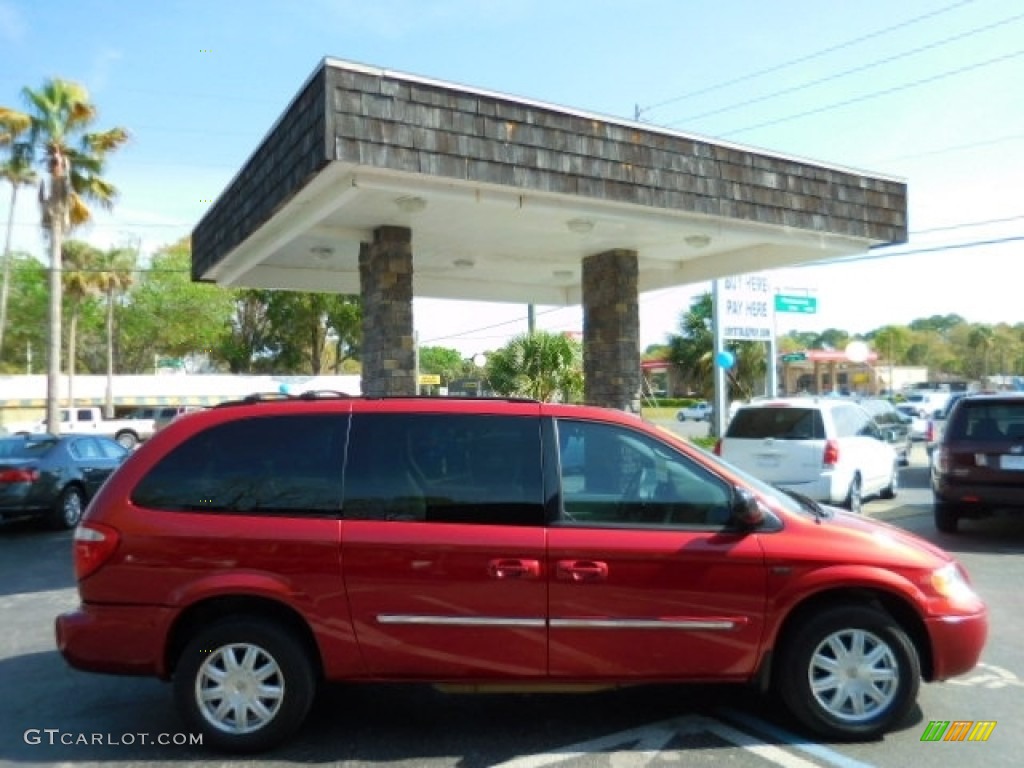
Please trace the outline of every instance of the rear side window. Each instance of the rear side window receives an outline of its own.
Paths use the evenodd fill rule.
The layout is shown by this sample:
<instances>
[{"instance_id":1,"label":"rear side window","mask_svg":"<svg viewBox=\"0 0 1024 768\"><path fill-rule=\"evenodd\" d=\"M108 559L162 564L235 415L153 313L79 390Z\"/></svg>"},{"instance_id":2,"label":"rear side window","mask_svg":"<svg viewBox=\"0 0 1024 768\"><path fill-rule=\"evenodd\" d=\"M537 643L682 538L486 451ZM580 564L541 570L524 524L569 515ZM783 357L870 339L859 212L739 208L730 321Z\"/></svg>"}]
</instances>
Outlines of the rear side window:
<instances>
[{"instance_id":1,"label":"rear side window","mask_svg":"<svg viewBox=\"0 0 1024 768\"><path fill-rule=\"evenodd\" d=\"M836 437L843 438L857 436L877 436L877 429L873 426L871 418L865 410L856 406L838 406L831 411L836 431Z\"/></svg>"},{"instance_id":2,"label":"rear side window","mask_svg":"<svg viewBox=\"0 0 1024 768\"><path fill-rule=\"evenodd\" d=\"M743 408L739 410L728 426L726 437L754 439L771 438L791 440L825 439L825 430L820 411L812 408L788 407L765 407L763 408Z\"/></svg>"},{"instance_id":3,"label":"rear side window","mask_svg":"<svg viewBox=\"0 0 1024 768\"><path fill-rule=\"evenodd\" d=\"M540 424L539 418L465 414L353 414L348 461L346 467L343 511L345 518L514 525L541 525L544 521Z\"/></svg>"},{"instance_id":4,"label":"rear side window","mask_svg":"<svg viewBox=\"0 0 1024 768\"><path fill-rule=\"evenodd\" d=\"M213 513L257 514L299 516L336 516L340 509L346 415L297 415L242 419L214 426L189 438L161 459L139 483L132 493L132 502L146 508L176 511L207 511Z\"/></svg>"},{"instance_id":5,"label":"rear side window","mask_svg":"<svg viewBox=\"0 0 1024 768\"><path fill-rule=\"evenodd\" d=\"M1019 403L975 402L965 402L957 409L947 432L948 439L983 440L1024 439L1024 399Z\"/></svg>"}]
</instances>

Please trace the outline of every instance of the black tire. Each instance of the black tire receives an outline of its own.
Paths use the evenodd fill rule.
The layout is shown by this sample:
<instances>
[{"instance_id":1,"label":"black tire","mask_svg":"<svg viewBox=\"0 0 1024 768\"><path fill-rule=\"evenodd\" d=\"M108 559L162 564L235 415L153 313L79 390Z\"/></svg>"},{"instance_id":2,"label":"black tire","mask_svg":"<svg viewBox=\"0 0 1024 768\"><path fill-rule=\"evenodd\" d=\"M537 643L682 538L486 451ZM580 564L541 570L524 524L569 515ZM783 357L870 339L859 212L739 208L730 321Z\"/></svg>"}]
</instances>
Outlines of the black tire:
<instances>
[{"instance_id":1,"label":"black tire","mask_svg":"<svg viewBox=\"0 0 1024 768\"><path fill-rule=\"evenodd\" d=\"M863 500L861 490L862 489L860 475L855 473L846 497L842 503L842 507L856 514L861 514L862 510Z\"/></svg>"},{"instance_id":2,"label":"black tire","mask_svg":"<svg viewBox=\"0 0 1024 768\"><path fill-rule=\"evenodd\" d=\"M908 438L903 452L900 458L900 462L901 466L909 466L911 456L913 449L913 444L912 440Z\"/></svg>"},{"instance_id":3,"label":"black tire","mask_svg":"<svg viewBox=\"0 0 1024 768\"><path fill-rule=\"evenodd\" d=\"M936 500L933 504L933 508L934 522L937 530L943 533L950 534L954 534L958 533L959 515L954 505L945 502L941 502Z\"/></svg>"},{"instance_id":4,"label":"black tire","mask_svg":"<svg viewBox=\"0 0 1024 768\"><path fill-rule=\"evenodd\" d=\"M682 412L678 412L677 415L677 419L679 422L683 422L687 421L685 416Z\"/></svg>"},{"instance_id":5,"label":"black tire","mask_svg":"<svg viewBox=\"0 0 1024 768\"><path fill-rule=\"evenodd\" d=\"M140 441L138 437L135 433L126 430L115 435L115 440L123 447L129 450L131 450L137 446Z\"/></svg>"},{"instance_id":6,"label":"black tire","mask_svg":"<svg viewBox=\"0 0 1024 768\"><path fill-rule=\"evenodd\" d=\"M186 646L179 659L173 680L175 699L182 716L190 728L203 734L203 744L223 751L235 753L254 753L269 749L279 744L295 732L305 719L316 693L316 678L312 661L306 648L294 634L278 624L257 618L237 617L219 622L198 632ZM223 674L225 660L230 656L238 665L234 680L224 680L224 686L232 689L220 697L211 677ZM219 705L227 704L228 692L240 699L233 708L221 712ZM256 695L252 689L258 683L266 688L264 695ZM257 704L264 712L253 709L251 704ZM250 702L243 700L248 690Z\"/></svg>"},{"instance_id":7,"label":"black tire","mask_svg":"<svg viewBox=\"0 0 1024 768\"><path fill-rule=\"evenodd\" d=\"M83 491L75 486L67 486L61 492L54 503L50 520L52 527L61 530L67 530L75 528L80 521L85 507L85 499Z\"/></svg>"},{"instance_id":8,"label":"black tire","mask_svg":"<svg viewBox=\"0 0 1024 768\"><path fill-rule=\"evenodd\" d=\"M899 464L894 464L889 484L881 490L879 494L881 499L893 499L897 496L899 487Z\"/></svg>"},{"instance_id":9,"label":"black tire","mask_svg":"<svg viewBox=\"0 0 1024 768\"><path fill-rule=\"evenodd\" d=\"M788 637L781 649L774 684L788 709L808 729L829 739L846 741L876 739L902 721L914 705L920 685L920 661L915 647L900 625L884 611L865 606L848 605L834 607L805 619ZM835 687L829 687L830 677L835 678Z\"/></svg>"}]
</instances>

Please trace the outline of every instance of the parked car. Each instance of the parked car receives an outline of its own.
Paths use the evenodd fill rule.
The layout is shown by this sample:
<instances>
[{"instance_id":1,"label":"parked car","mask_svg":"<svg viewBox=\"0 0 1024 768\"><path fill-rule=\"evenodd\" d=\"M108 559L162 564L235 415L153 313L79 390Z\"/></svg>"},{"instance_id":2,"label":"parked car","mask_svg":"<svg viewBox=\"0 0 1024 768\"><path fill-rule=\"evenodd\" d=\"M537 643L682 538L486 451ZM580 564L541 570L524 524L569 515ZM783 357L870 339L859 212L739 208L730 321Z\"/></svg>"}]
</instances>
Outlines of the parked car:
<instances>
[{"instance_id":1,"label":"parked car","mask_svg":"<svg viewBox=\"0 0 1024 768\"><path fill-rule=\"evenodd\" d=\"M863 499L876 495L889 499L897 495L899 478L899 459L868 412L849 399L822 397L767 400L740 407L714 451L728 462L765 481L829 504L838 504L854 512L860 513Z\"/></svg>"},{"instance_id":2,"label":"parked car","mask_svg":"<svg viewBox=\"0 0 1024 768\"><path fill-rule=\"evenodd\" d=\"M912 440L916 442L921 441L925 441L928 433L928 419L921 417L917 408L911 405L903 403L898 403L895 406L898 411L910 419L910 435Z\"/></svg>"},{"instance_id":3,"label":"parked car","mask_svg":"<svg viewBox=\"0 0 1024 768\"><path fill-rule=\"evenodd\" d=\"M435 398L356 398L310 395L224 405L177 419L139 448L103 486L75 534L74 557L81 605L56 619L57 646L71 666L99 672L154 676L170 681L189 730L217 749L252 752L278 744L301 726L320 681L487 684L488 690L689 681L769 684L808 729L832 738L873 739L901 722L914 705L920 680L944 680L974 667L987 635L987 610L954 557L908 533L771 488L676 435L620 411L518 400Z\"/></svg>"},{"instance_id":4,"label":"parked car","mask_svg":"<svg viewBox=\"0 0 1024 768\"><path fill-rule=\"evenodd\" d=\"M957 401L966 395L966 393L957 392L952 394L944 406L929 416L926 434L926 451L931 461L935 447L941 442L949 414Z\"/></svg>"},{"instance_id":5,"label":"parked car","mask_svg":"<svg viewBox=\"0 0 1024 768\"><path fill-rule=\"evenodd\" d=\"M912 417L900 412L891 401L883 398L862 398L856 402L868 412L881 432L883 439L891 445L896 453L899 461L902 466L908 465L913 446L911 431Z\"/></svg>"},{"instance_id":6,"label":"parked car","mask_svg":"<svg viewBox=\"0 0 1024 768\"><path fill-rule=\"evenodd\" d=\"M202 406L177 406L173 407L167 407L160 409L158 414L154 417L154 431L158 431L164 428L179 416L196 411L202 410Z\"/></svg>"},{"instance_id":7,"label":"parked car","mask_svg":"<svg viewBox=\"0 0 1024 768\"><path fill-rule=\"evenodd\" d=\"M698 401L689 406L679 409L676 415L678 421L683 422L688 420L701 421L710 421L713 411L711 404L706 401Z\"/></svg>"},{"instance_id":8,"label":"parked car","mask_svg":"<svg viewBox=\"0 0 1024 768\"><path fill-rule=\"evenodd\" d=\"M40 517L55 528L72 528L78 524L86 504L116 467L120 465L130 452L112 439L100 436L56 436L48 434L34 434L0 438L0 519Z\"/></svg>"},{"instance_id":9,"label":"parked car","mask_svg":"<svg viewBox=\"0 0 1024 768\"><path fill-rule=\"evenodd\" d=\"M1024 393L1003 393L999 394L973 395L960 398L950 411L943 434L934 451L931 467L934 519L937 529L946 533L956 533L961 518L980 518L1003 512L1024 514Z\"/></svg>"}]
</instances>

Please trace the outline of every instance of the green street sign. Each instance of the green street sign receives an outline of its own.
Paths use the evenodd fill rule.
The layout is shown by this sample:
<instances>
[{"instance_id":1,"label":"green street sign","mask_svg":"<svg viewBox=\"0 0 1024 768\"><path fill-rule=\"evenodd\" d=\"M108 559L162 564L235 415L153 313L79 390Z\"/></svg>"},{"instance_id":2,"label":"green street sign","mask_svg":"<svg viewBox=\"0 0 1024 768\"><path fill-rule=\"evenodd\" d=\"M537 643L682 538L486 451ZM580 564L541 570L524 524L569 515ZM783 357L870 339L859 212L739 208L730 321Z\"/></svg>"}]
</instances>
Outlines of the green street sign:
<instances>
[{"instance_id":1,"label":"green street sign","mask_svg":"<svg viewBox=\"0 0 1024 768\"><path fill-rule=\"evenodd\" d=\"M777 294L775 297L775 311L780 312L815 314L817 311L817 297Z\"/></svg>"},{"instance_id":2,"label":"green street sign","mask_svg":"<svg viewBox=\"0 0 1024 768\"><path fill-rule=\"evenodd\" d=\"M784 363L805 361L807 358L805 353L790 353L788 354L784 354L781 359Z\"/></svg>"}]
</instances>

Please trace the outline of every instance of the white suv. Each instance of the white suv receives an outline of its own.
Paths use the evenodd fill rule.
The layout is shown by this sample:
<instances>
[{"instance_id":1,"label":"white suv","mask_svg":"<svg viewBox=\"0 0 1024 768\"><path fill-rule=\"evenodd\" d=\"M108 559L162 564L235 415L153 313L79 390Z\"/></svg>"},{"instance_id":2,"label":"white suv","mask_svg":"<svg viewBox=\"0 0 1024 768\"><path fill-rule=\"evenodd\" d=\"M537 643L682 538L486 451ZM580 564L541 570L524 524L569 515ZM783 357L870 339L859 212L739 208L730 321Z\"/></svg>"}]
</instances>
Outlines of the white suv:
<instances>
[{"instance_id":1,"label":"white suv","mask_svg":"<svg viewBox=\"0 0 1024 768\"><path fill-rule=\"evenodd\" d=\"M876 495L891 499L897 494L899 475L898 457L868 413L854 402L829 398L793 398L758 402L739 409L715 450L723 459L762 480L821 502L840 505L855 512L860 512L863 498Z\"/></svg>"}]
</instances>

